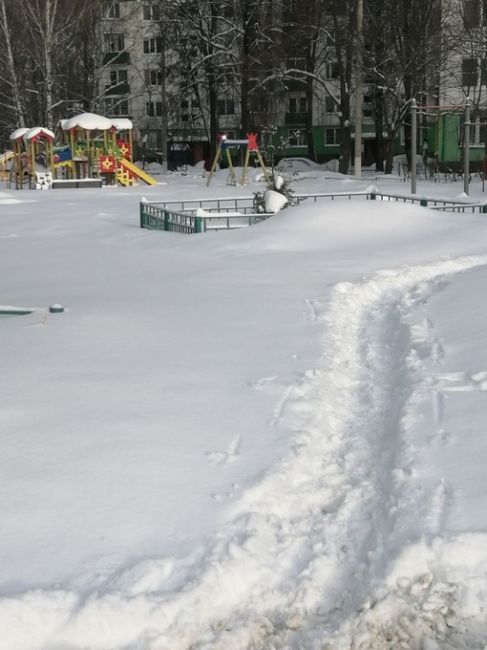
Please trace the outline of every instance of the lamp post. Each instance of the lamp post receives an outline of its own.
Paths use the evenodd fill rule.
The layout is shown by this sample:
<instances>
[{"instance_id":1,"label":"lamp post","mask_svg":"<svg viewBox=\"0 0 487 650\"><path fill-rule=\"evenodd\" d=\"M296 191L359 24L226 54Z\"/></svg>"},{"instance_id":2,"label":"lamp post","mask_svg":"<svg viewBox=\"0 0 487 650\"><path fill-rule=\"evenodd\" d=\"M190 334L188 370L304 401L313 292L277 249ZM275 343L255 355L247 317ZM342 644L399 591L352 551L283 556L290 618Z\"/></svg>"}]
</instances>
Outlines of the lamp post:
<instances>
[{"instance_id":1,"label":"lamp post","mask_svg":"<svg viewBox=\"0 0 487 650\"><path fill-rule=\"evenodd\" d=\"M416 99L412 97L411 102L411 193L416 195L417 187L417 108Z\"/></svg>"},{"instance_id":2,"label":"lamp post","mask_svg":"<svg viewBox=\"0 0 487 650\"><path fill-rule=\"evenodd\" d=\"M357 30L355 71L356 85L355 108L355 128L354 151L354 177L361 177L362 145L362 66L361 45L363 26L363 0L357 0L357 19L356 24Z\"/></svg>"},{"instance_id":3,"label":"lamp post","mask_svg":"<svg viewBox=\"0 0 487 650\"><path fill-rule=\"evenodd\" d=\"M464 192L468 197L469 193L470 171L470 138L471 116L471 101L469 97L467 97L465 103L465 111L464 126L465 130L464 135Z\"/></svg>"}]
</instances>

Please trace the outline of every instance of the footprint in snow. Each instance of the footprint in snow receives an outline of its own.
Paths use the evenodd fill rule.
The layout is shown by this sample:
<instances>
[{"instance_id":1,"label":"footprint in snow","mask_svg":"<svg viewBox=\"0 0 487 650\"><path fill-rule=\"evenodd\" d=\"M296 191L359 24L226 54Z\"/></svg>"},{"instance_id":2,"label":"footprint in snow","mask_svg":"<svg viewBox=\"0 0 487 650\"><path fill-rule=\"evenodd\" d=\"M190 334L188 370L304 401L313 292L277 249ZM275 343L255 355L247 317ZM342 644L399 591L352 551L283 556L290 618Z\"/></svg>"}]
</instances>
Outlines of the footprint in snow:
<instances>
[{"instance_id":1,"label":"footprint in snow","mask_svg":"<svg viewBox=\"0 0 487 650\"><path fill-rule=\"evenodd\" d=\"M277 376L270 376L268 377L264 377L260 379L253 382L249 382L249 386L257 390L261 390L265 388L267 385L272 383L276 381L277 380Z\"/></svg>"},{"instance_id":2,"label":"footprint in snow","mask_svg":"<svg viewBox=\"0 0 487 650\"><path fill-rule=\"evenodd\" d=\"M227 451L210 451L205 454L209 461L216 466L227 464L234 462L238 458L241 442L241 438L242 437L238 436L233 439L228 448Z\"/></svg>"}]
</instances>

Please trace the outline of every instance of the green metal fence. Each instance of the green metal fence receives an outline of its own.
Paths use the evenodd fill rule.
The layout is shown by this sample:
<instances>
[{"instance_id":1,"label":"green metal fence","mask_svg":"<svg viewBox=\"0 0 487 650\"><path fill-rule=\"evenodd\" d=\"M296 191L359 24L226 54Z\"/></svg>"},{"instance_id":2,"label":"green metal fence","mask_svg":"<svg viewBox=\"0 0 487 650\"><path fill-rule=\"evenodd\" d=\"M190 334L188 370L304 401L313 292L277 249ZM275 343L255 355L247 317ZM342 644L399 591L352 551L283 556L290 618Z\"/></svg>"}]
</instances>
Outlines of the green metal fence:
<instances>
[{"instance_id":1,"label":"green metal fence","mask_svg":"<svg viewBox=\"0 0 487 650\"><path fill-rule=\"evenodd\" d=\"M191 234L207 232L213 230L227 230L248 227L272 217L273 213L257 213L253 204L254 198L242 197L207 199L194 199L182 201L149 202L142 200L140 204L140 228ZM410 203L437 210L464 213L468 212L487 213L487 203L477 203L386 193L375 191L356 191L352 192L318 193L312 194L295 194L294 198L298 204L306 200L316 201L323 199L333 200L363 198L361 199Z\"/></svg>"},{"instance_id":2,"label":"green metal fence","mask_svg":"<svg viewBox=\"0 0 487 650\"><path fill-rule=\"evenodd\" d=\"M267 219L272 214L266 213L256 213L253 204L253 197L237 197L228 199L200 199L184 201L172 201L152 203L141 201L140 206L140 227L150 229L189 234L193 234L205 232L212 230L227 230L248 227Z\"/></svg>"},{"instance_id":3,"label":"green metal fence","mask_svg":"<svg viewBox=\"0 0 487 650\"><path fill-rule=\"evenodd\" d=\"M487 202L476 203L465 201L459 201L436 198L397 194L384 193L377 191L353 191L349 192L322 193L310 194L295 194L294 197L298 203L310 199L315 201L326 198L333 200L346 198L350 200L358 197L362 197L368 200L374 200L400 202L409 203L444 211L463 212L472 212L487 213Z\"/></svg>"}]
</instances>

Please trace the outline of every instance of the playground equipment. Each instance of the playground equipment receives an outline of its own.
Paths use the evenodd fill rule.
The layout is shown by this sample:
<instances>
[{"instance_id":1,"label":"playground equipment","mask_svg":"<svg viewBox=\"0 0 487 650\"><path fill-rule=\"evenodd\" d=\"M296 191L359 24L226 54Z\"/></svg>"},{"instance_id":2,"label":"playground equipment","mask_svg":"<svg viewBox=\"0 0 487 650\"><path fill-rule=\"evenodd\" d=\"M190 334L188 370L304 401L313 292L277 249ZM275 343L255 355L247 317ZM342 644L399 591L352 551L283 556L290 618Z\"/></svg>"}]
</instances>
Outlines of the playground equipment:
<instances>
[{"instance_id":1,"label":"playground equipment","mask_svg":"<svg viewBox=\"0 0 487 650\"><path fill-rule=\"evenodd\" d=\"M11 134L13 167L12 175L15 179L15 187L21 190L27 181L30 188L42 189L53 186L53 182L58 186L84 187L90 187L97 181L101 185L103 179L106 184L118 183L124 186L132 185L139 180L151 185L157 184L155 180L148 174L133 164L132 157L133 146L132 137L133 123L125 118L111 119L91 113L84 113L60 122L56 146L54 144L56 137L54 133L44 127L25 128L17 129Z\"/></svg>"},{"instance_id":2,"label":"playground equipment","mask_svg":"<svg viewBox=\"0 0 487 650\"><path fill-rule=\"evenodd\" d=\"M228 139L225 134L220 134L216 153L208 176L207 186L209 186L213 175L216 169L219 160L225 153L233 184L237 186L237 177L230 153L230 149L235 148L242 148L245 152L241 178L241 184L244 185L247 178L247 171L251 153L255 154L268 184L271 181L257 143L257 134L253 133L248 133L246 139Z\"/></svg>"},{"instance_id":3,"label":"playground equipment","mask_svg":"<svg viewBox=\"0 0 487 650\"><path fill-rule=\"evenodd\" d=\"M107 184L117 182L122 185L128 186L139 180L151 185L157 184L155 180L148 174L133 164L132 158L133 146L132 134L133 124L129 119L123 118L110 119L103 116L90 113L84 113L60 122L60 138L63 143L68 146L72 154L72 162L71 177L77 179L89 177L104 177Z\"/></svg>"},{"instance_id":4,"label":"playground equipment","mask_svg":"<svg viewBox=\"0 0 487 650\"><path fill-rule=\"evenodd\" d=\"M53 162L53 151L54 133L43 127L34 127L32 128L21 128L14 131L10 136L13 148L14 159L13 172L16 189L22 189L25 182L28 182L30 188L47 187L52 179L51 171Z\"/></svg>"},{"instance_id":5,"label":"playground equipment","mask_svg":"<svg viewBox=\"0 0 487 650\"><path fill-rule=\"evenodd\" d=\"M8 180L10 173L10 166L8 163L13 160L15 156L13 151L9 150L0 155L0 180L4 180L4 181Z\"/></svg>"}]
</instances>

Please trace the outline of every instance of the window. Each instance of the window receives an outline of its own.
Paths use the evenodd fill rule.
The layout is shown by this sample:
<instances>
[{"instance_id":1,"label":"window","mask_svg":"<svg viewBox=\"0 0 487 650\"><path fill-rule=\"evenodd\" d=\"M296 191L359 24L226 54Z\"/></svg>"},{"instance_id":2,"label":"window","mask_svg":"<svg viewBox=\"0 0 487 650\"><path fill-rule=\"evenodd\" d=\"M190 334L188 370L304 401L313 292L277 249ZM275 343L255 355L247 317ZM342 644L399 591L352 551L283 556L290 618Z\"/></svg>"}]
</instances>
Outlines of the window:
<instances>
[{"instance_id":1,"label":"window","mask_svg":"<svg viewBox=\"0 0 487 650\"><path fill-rule=\"evenodd\" d=\"M264 95L261 94L257 95L253 95L251 100L252 110L258 113L268 113L270 110L270 105L269 98Z\"/></svg>"},{"instance_id":2,"label":"window","mask_svg":"<svg viewBox=\"0 0 487 650\"><path fill-rule=\"evenodd\" d=\"M338 65L335 61L326 65L326 78L329 79L338 79L339 75Z\"/></svg>"},{"instance_id":3,"label":"window","mask_svg":"<svg viewBox=\"0 0 487 650\"><path fill-rule=\"evenodd\" d=\"M479 118L480 123L479 128L479 137L478 144L484 144L484 146L487 142L486 137L487 139L487 116L485 115L484 115Z\"/></svg>"},{"instance_id":4,"label":"window","mask_svg":"<svg viewBox=\"0 0 487 650\"><path fill-rule=\"evenodd\" d=\"M154 53L160 53L162 50L162 37L154 37L152 38L144 39L143 44L143 51L145 54Z\"/></svg>"},{"instance_id":5,"label":"window","mask_svg":"<svg viewBox=\"0 0 487 650\"><path fill-rule=\"evenodd\" d=\"M124 40L124 34L120 33L105 33L104 36L104 42L105 52L121 52L125 49Z\"/></svg>"},{"instance_id":6,"label":"window","mask_svg":"<svg viewBox=\"0 0 487 650\"><path fill-rule=\"evenodd\" d=\"M160 19L160 14L158 5L148 4L143 4L143 20L149 20L156 21Z\"/></svg>"},{"instance_id":7,"label":"window","mask_svg":"<svg viewBox=\"0 0 487 650\"><path fill-rule=\"evenodd\" d=\"M306 97L302 96L303 97L293 97L289 98L289 113L305 113L307 110L307 102Z\"/></svg>"},{"instance_id":8,"label":"window","mask_svg":"<svg viewBox=\"0 0 487 650\"><path fill-rule=\"evenodd\" d=\"M217 115L235 115L234 99L219 99L217 103Z\"/></svg>"},{"instance_id":9,"label":"window","mask_svg":"<svg viewBox=\"0 0 487 650\"><path fill-rule=\"evenodd\" d=\"M128 71L125 69L121 69L119 70L110 70L110 86L113 86L121 84L127 84L128 80Z\"/></svg>"},{"instance_id":10,"label":"window","mask_svg":"<svg viewBox=\"0 0 487 650\"><path fill-rule=\"evenodd\" d=\"M147 102L147 116L152 117L158 117L162 116L162 105L160 101L150 101L152 102Z\"/></svg>"},{"instance_id":11,"label":"window","mask_svg":"<svg viewBox=\"0 0 487 650\"><path fill-rule=\"evenodd\" d=\"M325 99L325 112L328 113L335 113L336 111L336 104L334 98L330 96L326 96Z\"/></svg>"},{"instance_id":12,"label":"window","mask_svg":"<svg viewBox=\"0 0 487 650\"><path fill-rule=\"evenodd\" d=\"M478 64L477 59L471 58L464 58L462 61L462 85L468 87L473 86L474 88L477 84L478 78Z\"/></svg>"},{"instance_id":13,"label":"window","mask_svg":"<svg viewBox=\"0 0 487 650\"><path fill-rule=\"evenodd\" d=\"M122 100L114 98L105 100L105 114L109 116L129 116L129 104L128 100Z\"/></svg>"},{"instance_id":14,"label":"window","mask_svg":"<svg viewBox=\"0 0 487 650\"><path fill-rule=\"evenodd\" d=\"M286 64L288 69L306 70L307 68L307 62L305 57L301 57L295 56L296 57L291 57L286 60Z\"/></svg>"},{"instance_id":15,"label":"window","mask_svg":"<svg viewBox=\"0 0 487 650\"><path fill-rule=\"evenodd\" d=\"M465 0L464 7L464 18L465 28L470 29L478 27L480 24L480 0Z\"/></svg>"},{"instance_id":16,"label":"window","mask_svg":"<svg viewBox=\"0 0 487 650\"><path fill-rule=\"evenodd\" d=\"M153 85L158 86L162 85L162 74L161 70L157 69L145 69L145 86Z\"/></svg>"},{"instance_id":17,"label":"window","mask_svg":"<svg viewBox=\"0 0 487 650\"><path fill-rule=\"evenodd\" d=\"M116 19L120 18L120 2L111 0L106 0L105 5L105 14L107 18Z\"/></svg>"},{"instance_id":18,"label":"window","mask_svg":"<svg viewBox=\"0 0 487 650\"><path fill-rule=\"evenodd\" d=\"M307 146L308 141L307 134L306 130L302 129L290 129L288 132L288 142L289 146Z\"/></svg>"},{"instance_id":19,"label":"window","mask_svg":"<svg viewBox=\"0 0 487 650\"><path fill-rule=\"evenodd\" d=\"M366 117L372 117L373 115L373 97L369 95L364 95L363 98L363 116Z\"/></svg>"},{"instance_id":20,"label":"window","mask_svg":"<svg viewBox=\"0 0 487 650\"><path fill-rule=\"evenodd\" d=\"M340 130L336 128L325 128L325 145L340 145Z\"/></svg>"}]
</instances>

